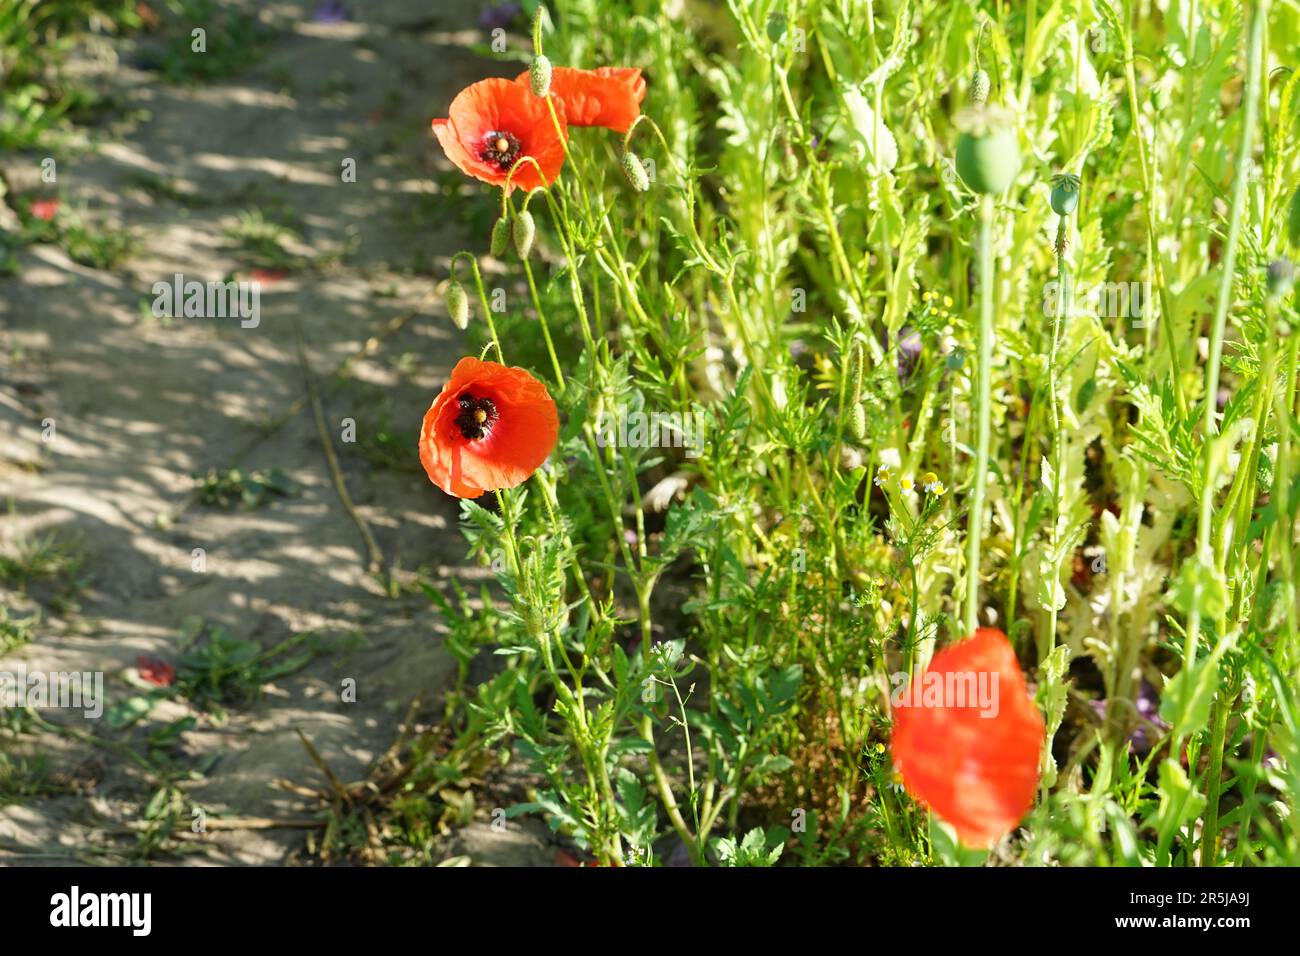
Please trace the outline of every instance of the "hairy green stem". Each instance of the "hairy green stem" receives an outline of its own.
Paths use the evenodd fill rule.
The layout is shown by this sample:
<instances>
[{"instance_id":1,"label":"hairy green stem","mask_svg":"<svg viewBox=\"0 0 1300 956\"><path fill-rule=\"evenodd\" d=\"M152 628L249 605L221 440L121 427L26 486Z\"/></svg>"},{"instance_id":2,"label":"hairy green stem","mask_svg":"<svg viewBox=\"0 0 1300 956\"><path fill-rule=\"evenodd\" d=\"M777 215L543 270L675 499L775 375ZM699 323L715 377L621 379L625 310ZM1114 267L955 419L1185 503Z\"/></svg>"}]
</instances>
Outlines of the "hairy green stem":
<instances>
[{"instance_id":1,"label":"hairy green stem","mask_svg":"<svg viewBox=\"0 0 1300 956\"><path fill-rule=\"evenodd\" d=\"M994 201L992 196L982 195L979 207L978 259L979 263L980 303L977 356L977 380L975 392L977 432L973 482L967 517L966 582L964 634L972 634L978 624L981 541L988 461L990 422L991 367L993 344L993 286L992 233Z\"/></svg>"},{"instance_id":2,"label":"hairy green stem","mask_svg":"<svg viewBox=\"0 0 1300 956\"><path fill-rule=\"evenodd\" d=\"M1259 0L1252 15L1247 51L1247 78L1243 95L1244 113L1240 144L1237 155L1228 232L1225 241L1215 312L1211 329L1203 404L1204 478L1202 489L1203 503L1213 497L1212 457L1209 444L1217 432L1216 403L1227 314L1231 303L1235 272L1236 249L1246 202L1246 193L1258 108L1263 27L1268 11L1268 0ZM1196 559L1208 565L1213 561L1211 542L1212 515L1203 505L1198 522ZM1199 602L1194 602L1188 617L1184 666L1190 666L1195 661L1201 621Z\"/></svg>"}]
</instances>

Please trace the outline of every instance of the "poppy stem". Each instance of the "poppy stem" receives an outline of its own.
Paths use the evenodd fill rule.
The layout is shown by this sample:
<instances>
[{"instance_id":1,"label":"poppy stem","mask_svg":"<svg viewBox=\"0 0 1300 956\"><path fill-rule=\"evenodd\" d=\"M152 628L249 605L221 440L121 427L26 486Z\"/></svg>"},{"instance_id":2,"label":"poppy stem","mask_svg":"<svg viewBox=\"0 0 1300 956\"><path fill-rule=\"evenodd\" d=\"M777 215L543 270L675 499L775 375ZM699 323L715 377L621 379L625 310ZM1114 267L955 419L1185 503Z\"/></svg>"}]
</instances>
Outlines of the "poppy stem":
<instances>
[{"instance_id":1,"label":"poppy stem","mask_svg":"<svg viewBox=\"0 0 1300 956\"><path fill-rule=\"evenodd\" d=\"M456 260L463 257L469 261L472 274L479 299L489 331L491 339L491 345L496 349L499 360L505 365L505 358L501 346L487 298L484 284L475 257L468 253L462 252L452 257L451 270L454 278Z\"/></svg>"},{"instance_id":2,"label":"poppy stem","mask_svg":"<svg viewBox=\"0 0 1300 956\"><path fill-rule=\"evenodd\" d=\"M531 31L531 37L533 46L534 56L541 56L543 53L542 36L542 23L543 17L549 17L548 12L544 4L538 4L533 19Z\"/></svg>"},{"instance_id":3,"label":"poppy stem","mask_svg":"<svg viewBox=\"0 0 1300 956\"><path fill-rule=\"evenodd\" d=\"M1061 535L1061 508L1064 495L1062 480L1064 456L1061 407L1059 392L1058 365L1061 342L1072 305L1071 275L1066 255L1068 236L1068 213L1059 216L1055 248L1059 289L1056 312L1053 318L1051 343L1048 359L1048 396L1052 427L1052 494L1053 520L1051 536L1052 544L1052 558L1051 607L1047 608L1047 634L1038 647L1039 665L1043 664L1056 645L1058 616L1058 592L1061 588L1060 579L1063 556L1058 553Z\"/></svg>"},{"instance_id":4,"label":"poppy stem","mask_svg":"<svg viewBox=\"0 0 1300 956\"><path fill-rule=\"evenodd\" d=\"M684 179L687 175L686 171L674 156L664 135L657 123L647 115L643 113L638 115L629 127L623 139L623 151L628 152L630 142L637 127L643 122L649 125L659 141L674 170Z\"/></svg>"},{"instance_id":5,"label":"poppy stem","mask_svg":"<svg viewBox=\"0 0 1300 956\"><path fill-rule=\"evenodd\" d=\"M1268 0L1261 0L1256 5L1251 21L1247 50L1247 74L1243 97L1244 113L1233 188L1228 230L1221 265L1222 269L1209 341L1209 353L1203 397L1203 462L1205 471L1202 484L1203 499L1197 531L1197 560L1209 567L1214 561L1211 541L1214 457L1210 442L1217 433L1216 405L1227 313L1231 304L1235 272L1236 252L1242 217L1246 204L1246 190L1258 109L1263 28L1267 18ZM1183 667L1190 667L1195 663L1202 615L1200 600L1193 600L1188 616Z\"/></svg>"},{"instance_id":6,"label":"poppy stem","mask_svg":"<svg viewBox=\"0 0 1300 956\"><path fill-rule=\"evenodd\" d=\"M539 320L547 350L552 363L558 387L561 394L566 390L566 381L555 350L547 319L538 294L532 269L529 261L525 258L523 265L532 300Z\"/></svg>"},{"instance_id":7,"label":"poppy stem","mask_svg":"<svg viewBox=\"0 0 1300 956\"><path fill-rule=\"evenodd\" d=\"M979 200L979 229L977 245L979 267L980 303L977 354L977 379L975 392L977 429L975 467L967 520L967 556L964 634L973 634L978 623L981 537L989 450L991 374L993 333L993 308L992 297L993 273L992 250L993 196L984 193Z\"/></svg>"}]
</instances>

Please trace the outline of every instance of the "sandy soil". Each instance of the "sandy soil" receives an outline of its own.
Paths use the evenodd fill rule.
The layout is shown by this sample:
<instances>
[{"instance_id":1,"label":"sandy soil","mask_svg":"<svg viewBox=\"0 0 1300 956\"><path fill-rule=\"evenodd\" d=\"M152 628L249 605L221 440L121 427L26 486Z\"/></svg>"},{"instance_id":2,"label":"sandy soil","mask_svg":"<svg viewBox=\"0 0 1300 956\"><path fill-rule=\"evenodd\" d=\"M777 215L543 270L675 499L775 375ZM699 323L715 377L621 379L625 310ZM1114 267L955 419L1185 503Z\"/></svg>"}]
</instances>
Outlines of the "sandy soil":
<instances>
[{"instance_id":1,"label":"sandy soil","mask_svg":"<svg viewBox=\"0 0 1300 956\"><path fill-rule=\"evenodd\" d=\"M294 731L307 735L340 779L356 780L388 745L413 696L434 702L453 674L435 610L412 586L393 597L367 569L368 552L336 493L309 406L269 434L263 429L306 393L295 342L298 322L348 489L399 584L458 576L469 585L485 573L465 566L455 504L428 484L413 458L419 419L461 351L456 332L429 293L452 251L477 243L449 216L419 216L445 163L427 127L464 83L494 69L474 55L480 4L458 0L354 2L351 23L313 24L309 4L225 4L257 12L269 35L259 60L233 77L190 87L160 82L157 73L132 66L147 59L147 42L118 44L119 61L86 65L120 97L125 124L91 129L89 148L59 161L58 184L64 205L127 226L139 239L133 255L109 271L78 265L53 244L23 249L18 276L0 279L0 497L13 511L0 519L0 550L48 532L83 558L75 607L59 612L38 587L4 593L13 614L44 613L35 641L0 660L0 670L104 671L109 706L139 692L126 682L140 654L175 662L184 620L194 617L267 648L308 629L340 642L296 673L270 681L257 700L233 708L223 724L181 702L166 702L123 732L64 709L41 714L67 731L22 734L10 756L45 756L58 786L0 807L0 863L117 861L157 784L149 772L111 749L115 741L143 750L146 735L189 713L200 719L167 753L191 773L181 784L189 800L213 816L299 818L317 809L271 783L280 777L318 787L323 782ZM286 246L311 263L274 281L263 275L260 325L243 329L236 318L176 318L167 324L146 314L153 284L179 274L202 281L251 276L249 264L226 232L252 207L289 211L299 236ZM232 466L282 469L299 490L255 508L225 509L193 502L194 474ZM304 841L303 830L208 832L191 863L281 863ZM478 826L455 847L481 862L542 861L539 843L520 831L498 839ZM420 312L331 389L324 387L334 367L397 316ZM362 453L363 438L386 429L411 439L412 461L388 466ZM0 159L12 198L37 185L40 156ZM344 418L355 419L358 442L341 441ZM341 163L356 161L356 182L341 181ZM356 703L340 699L346 679L356 681ZM206 570L193 571L193 549L205 549ZM47 418L56 424L52 442L41 437ZM93 733L109 747L74 738Z\"/></svg>"}]
</instances>

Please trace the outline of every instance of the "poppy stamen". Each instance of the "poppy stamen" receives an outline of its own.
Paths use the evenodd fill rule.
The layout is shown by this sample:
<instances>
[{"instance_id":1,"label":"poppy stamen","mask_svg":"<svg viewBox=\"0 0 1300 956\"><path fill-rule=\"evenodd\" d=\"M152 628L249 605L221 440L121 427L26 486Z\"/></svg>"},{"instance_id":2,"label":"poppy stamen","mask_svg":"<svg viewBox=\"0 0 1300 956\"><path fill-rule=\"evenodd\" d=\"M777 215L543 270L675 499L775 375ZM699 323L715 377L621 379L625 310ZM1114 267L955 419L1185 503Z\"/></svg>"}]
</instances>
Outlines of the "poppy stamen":
<instances>
[{"instance_id":1,"label":"poppy stamen","mask_svg":"<svg viewBox=\"0 0 1300 956\"><path fill-rule=\"evenodd\" d=\"M518 159L521 151L521 145L519 140L514 134L504 131L491 131L484 135L480 157L483 161L495 164L503 171L509 171Z\"/></svg>"},{"instance_id":2,"label":"poppy stamen","mask_svg":"<svg viewBox=\"0 0 1300 956\"><path fill-rule=\"evenodd\" d=\"M495 405L488 397L477 398L469 393L464 393L457 399L461 410L454 421L464 438L468 440L479 440L487 435L498 418L498 413Z\"/></svg>"}]
</instances>

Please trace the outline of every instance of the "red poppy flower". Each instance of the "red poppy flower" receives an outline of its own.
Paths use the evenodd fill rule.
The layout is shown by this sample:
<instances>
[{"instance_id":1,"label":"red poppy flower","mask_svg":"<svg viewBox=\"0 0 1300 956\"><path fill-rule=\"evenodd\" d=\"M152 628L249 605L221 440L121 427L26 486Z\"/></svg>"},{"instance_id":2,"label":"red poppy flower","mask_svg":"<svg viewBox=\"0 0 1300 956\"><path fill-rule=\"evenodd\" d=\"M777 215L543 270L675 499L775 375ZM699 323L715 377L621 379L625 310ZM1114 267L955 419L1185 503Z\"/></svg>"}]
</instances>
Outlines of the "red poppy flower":
<instances>
[{"instance_id":1,"label":"red poppy flower","mask_svg":"<svg viewBox=\"0 0 1300 956\"><path fill-rule=\"evenodd\" d=\"M136 665L140 678L146 682L159 687L170 687L174 682L176 674L173 666L160 659L142 655L137 658Z\"/></svg>"},{"instance_id":2,"label":"red poppy flower","mask_svg":"<svg viewBox=\"0 0 1300 956\"><path fill-rule=\"evenodd\" d=\"M1044 721L1028 693L1014 652L1003 631L982 627L970 638L936 653L924 675L895 697L892 749L894 762L909 793L953 826L962 842L970 846L987 846L1013 828L1033 805L1040 769L1040 755L1045 733Z\"/></svg>"},{"instance_id":3,"label":"red poppy flower","mask_svg":"<svg viewBox=\"0 0 1300 956\"><path fill-rule=\"evenodd\" d=\"M541 175L532 163L521 164L511 180L512 186L528 189L551 184L557 178L565 158L564 137L567 133L564 109L557 109L560 129L558 134L545 102L526 88L502 78L491 78L473 84L461 91L451 102L448 118L432 120L432 128L448 158L464 173L489 184L504 185L512 168L521 157L531 157L541 169Z\"/></svg>"},{"instance_id":4,"label":"red poppy flower","mask_svg":"<svg viewBox=\"0 0 1300 956\"><path fill-rule=\"evenodd\" d=\"M47 199L43 200L35 200L30 205L30 214L36 219L46 222L51 221L57 213L60 205L58 199Z\"/></svg>"},{"instance_id":5,"label":"red poppy flower","mask_svg":"<svg viewBox=\"0 0 1300 956\"><path fill-rule=\"evenodd\" d=\"M553 68L550 92L563 106L567 122L573 126L601 126L625 133L640 112L640 105L646 93L646 83L638 68L604 67L592 70L563 67ZM529 73L525 72L516 77L516 84L529 87Z\"/></svg>"},{"instance_id":6,"label":"red poppy flower","mask_svg":"<svg viewBox=\"0 0 1300 956\"><path fill-rule=\"evenodd\" d=\"M449 381L424 416L419 443L420 459L431 481L447 493L462 498L474 498L488 492L521 484L542 464L554 448L558 435L558 411L544 384L522 369L467 357L458 361Z\"/></svg>"}]
</instances>

